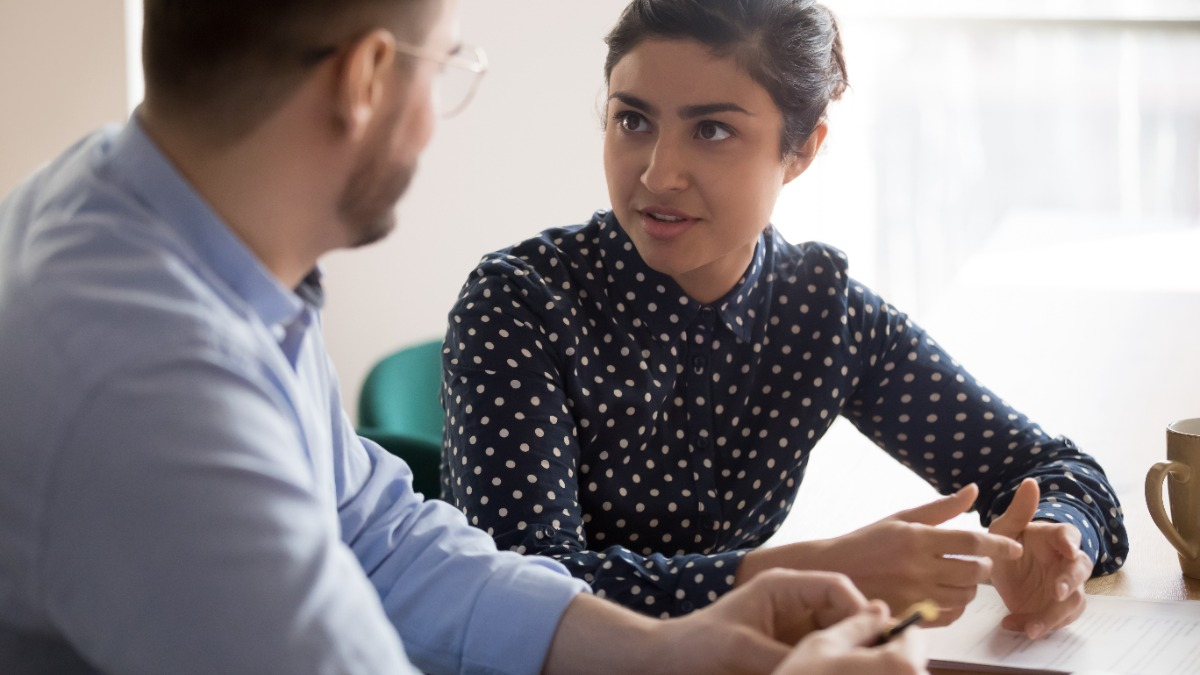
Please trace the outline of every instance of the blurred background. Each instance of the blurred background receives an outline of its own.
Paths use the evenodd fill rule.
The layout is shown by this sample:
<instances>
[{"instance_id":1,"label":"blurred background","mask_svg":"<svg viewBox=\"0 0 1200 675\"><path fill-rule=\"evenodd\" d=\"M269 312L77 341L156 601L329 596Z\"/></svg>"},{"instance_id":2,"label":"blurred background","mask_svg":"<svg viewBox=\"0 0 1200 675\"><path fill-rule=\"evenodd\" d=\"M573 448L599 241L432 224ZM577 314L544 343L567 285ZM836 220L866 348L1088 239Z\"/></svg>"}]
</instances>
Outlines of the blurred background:
<instances>
[{"instance_id":1,"label":"blurred background","mask_svg":"<svg viewBox=\"0 0 1200 675\"><path fill-rule=\"evenodd\" d=\"M852 273L916 319L989 386L1055 434L1066 433L1102 460L1126 501L1138 500L1146 453L1162 455L1164 425L1180 417L1200 416L1200 68L1200 0L1057 0L1021 1L828 0L841 19L852 89L830 112L831 133L819 161L785 191L773 220L790 241L823 240L848 252ZM601 162L602 41L626 0L460 0L464 39L487 48L492 67L471 106L460 117L443 122L399 211L400 227L389 239L366 250L331 254L323 263L329 295L324 327L351 414L361 381L374 361L400 347L443 335L448 309L479 256L554 226L580 222L608 203ZM142 94L137 50L141 0L0 0L0 194L89 129L126 118ZM840 422L815 457L811 475L831 475L802 491L801 500L844 501L851 468L882 456ZM881 500L880 509L910 505L927 488L913 476L884 461L869 483L853 483ZM796 523L808 533L819 533L820 523Z\"/></svg>"}]
</instances>

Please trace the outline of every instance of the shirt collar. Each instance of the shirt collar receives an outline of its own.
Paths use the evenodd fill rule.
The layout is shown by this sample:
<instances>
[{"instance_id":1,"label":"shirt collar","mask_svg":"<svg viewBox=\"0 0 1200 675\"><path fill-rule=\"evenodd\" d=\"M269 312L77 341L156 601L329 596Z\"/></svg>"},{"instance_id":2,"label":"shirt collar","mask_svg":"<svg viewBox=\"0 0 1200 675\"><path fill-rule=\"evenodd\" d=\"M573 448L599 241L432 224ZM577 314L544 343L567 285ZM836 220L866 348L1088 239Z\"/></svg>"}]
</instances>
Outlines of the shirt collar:
<instances>
[{"instance_id":1,"label":"shirt collar","mask_svg":"<svg viewBox=\"0 0 1200 675\"><path fill-rule=\"evenodd\" d=\"M651 269L642 259L612 211L598 214L600 252L610 273L613 300L620 303L635 299L648 283L666 288L666 295L677 298L670 307L641 308L640 312L627 305L627 312L632 313L635 325L644 323L659 341L675 340L683 330L690 325L705 305L690 298L670 276ZM745 273L724 297L708 305L716 311L721 322L742 342L752 342L756 318L769 295L767 280L762 277L772 239L765 232L759 236L754 255Z\"/></svg>"},{"instance_id":2,"label":"shirt collar","mask_svg":"<svg viewBox=\"0 0 1200 675\"><path fill-rule=\"evenodd\" d=\"M320 282L320 272L314 269L293 292L281 284L196 192L146 133L135 113L114 141L112 167L117 179L121 180L135 197L157 216L159 222L185 242L200 264L223 282L229 290L255 313L268 326L292 324L307 305L320 309L324 297Z\"/></svg>"}]
</instances>

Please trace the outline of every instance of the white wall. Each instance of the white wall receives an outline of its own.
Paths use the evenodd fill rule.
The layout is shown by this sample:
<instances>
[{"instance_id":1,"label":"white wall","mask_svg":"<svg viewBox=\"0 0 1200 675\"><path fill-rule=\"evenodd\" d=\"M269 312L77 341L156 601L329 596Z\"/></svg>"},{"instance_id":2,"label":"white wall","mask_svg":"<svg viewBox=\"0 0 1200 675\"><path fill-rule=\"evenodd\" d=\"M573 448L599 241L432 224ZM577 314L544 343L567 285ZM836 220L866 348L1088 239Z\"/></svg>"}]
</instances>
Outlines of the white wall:
<instances>
[{"instance_id":1,"label":"white wall","mask_svg":"<svg viewBox=\"0 0 1200 675\"><path fill-rule=\"evenodd\" d=\"M0 0L0 199L25 176L81 136L102 123L123 121L126 109L125 29L122 0Z\"/></svg>"},{"instance_id":2,"label":"white wall","mask_svg":"<svg viewBox=\"0 0 1200 675\"><path fill-rule=\"evenodd\" d=\"M394 348L425 339L443 337L447 314L463 282L482 254L524 239L548 227L580 222L608 203L602 167L599 103L603 88L604 37L627 0L461 0L463 39L485 47L492 66L472 104L458 117L442 122L423 158L418 175L399 208L399 227L388 239L366 249L332 254L323 263L329 300L325 314L325 332L352 415L360 382L373 362Z\"/></svg>"}]
</instances>

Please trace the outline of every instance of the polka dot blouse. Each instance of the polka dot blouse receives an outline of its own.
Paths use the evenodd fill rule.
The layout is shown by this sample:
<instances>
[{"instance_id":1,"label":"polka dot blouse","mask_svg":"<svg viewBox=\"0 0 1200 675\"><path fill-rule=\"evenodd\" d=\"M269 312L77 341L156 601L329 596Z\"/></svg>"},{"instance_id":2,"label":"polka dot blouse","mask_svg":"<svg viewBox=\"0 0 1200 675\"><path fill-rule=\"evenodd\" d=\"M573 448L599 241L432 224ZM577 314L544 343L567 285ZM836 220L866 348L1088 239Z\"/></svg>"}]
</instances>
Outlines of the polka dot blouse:
<instances>
[{"instance_id":1,"label":"polka dot blouse","mask_svg":"<svg viewBox=\"0 0 1200 675\"><path fill-rule=\"evenodd\" d=\"M707 306L693 301L670 278L647 267L611 213L599 211L586 225L545 231L541 236L485 257L468 280L450 317L445 354L443 495L506 549L554 557L604 596L651 615L675 616L710 603L730 588L742 554L764 543L787 517L814 446L839 414L846 417L865 435L944 494L978 482L983 523L1002 513L1023 477L1036 477L1044 495L1036 517L1078 525L1099 574L1119 568L1128 547L1119 504L1100 466L1065 437L1054 438L979 384L911 320L849 277L843 253L822 244L791 245L772 228L762 235L750 268L728 296Z\"/></svg>"}]
</instances>

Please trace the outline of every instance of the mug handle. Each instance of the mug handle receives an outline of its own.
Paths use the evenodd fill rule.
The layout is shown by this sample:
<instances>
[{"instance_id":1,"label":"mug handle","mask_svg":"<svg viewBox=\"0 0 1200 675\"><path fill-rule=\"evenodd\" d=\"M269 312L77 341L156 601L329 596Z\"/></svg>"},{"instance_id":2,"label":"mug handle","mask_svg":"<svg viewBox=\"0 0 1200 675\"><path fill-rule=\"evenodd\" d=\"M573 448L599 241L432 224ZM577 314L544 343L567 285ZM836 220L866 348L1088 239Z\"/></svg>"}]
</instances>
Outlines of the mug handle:
<instances>
[{"instance_id":1,"label":"mug handle","mask_svg":"<svg viewBox=\"0 0 1200 675\"><path fill-rule=\"evenodd\" d=\"M1168 475L1181 484L1187 484L1191 479L1191 470L1187 465L1174 461L1162 461L1154 464L1147 473L1145 485L1145 496L1147 505L1154 522L1163 534L1182 556L1192 559L1200 557L1200 546L1188 544L1180 534L1167 515L1162 496L1162 486Z\"/></svg>"}]
</instances>

